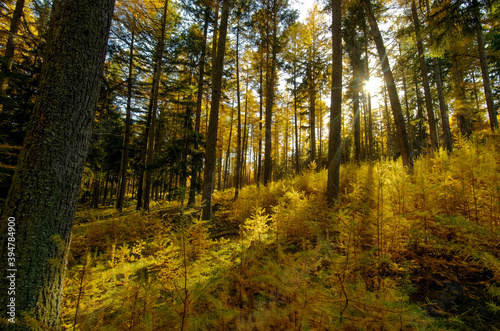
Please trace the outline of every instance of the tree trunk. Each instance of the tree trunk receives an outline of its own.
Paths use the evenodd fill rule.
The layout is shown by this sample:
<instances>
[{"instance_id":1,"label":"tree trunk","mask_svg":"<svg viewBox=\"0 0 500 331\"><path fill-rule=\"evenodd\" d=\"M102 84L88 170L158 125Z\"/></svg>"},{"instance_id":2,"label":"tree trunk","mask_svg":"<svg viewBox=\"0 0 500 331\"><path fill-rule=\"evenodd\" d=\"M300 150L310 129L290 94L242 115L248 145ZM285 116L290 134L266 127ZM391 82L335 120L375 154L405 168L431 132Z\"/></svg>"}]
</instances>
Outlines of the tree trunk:
<instances>
[{"instance_id":1,"label":"tree trunk","mask_svg":"<svg viewBox=\"0 0 500 331\"><path fill-rule=\"evenodd\" d=\"M257 173L256 184L258 188L260 183L261 178L262 168L262 128L263 106L263 66L262 51L261 53L261 64L259 70L259 87L260 85L259 92L259 123L258 150Z\"/></svg>"},{"instance_id":2,"label":"tree trunk","mask_svg":"<svg viewBox=\"0 0 500 331\"><path fill-rule=\"evenodd\" d=\"M278 53L277 26L277 5L276 1L273 1L273 13L272 32L271 55L271 62L267 68L268 72L266 79L266 101L265 124L265 145L264 168L264 185L266 186L272 180L271 176L272 170L272 160L271 156L272 150L272 115L274 103L274 89L276 81L277 51Z\"/></svg>"},{"instance_id":3,"label":"tree trunk","mask_svg":"<svg viewBox=\"0 0 500 331\"><path fill-rule=\"evenodd\" d=\"M125 128L123 148L121 162L120 166L119 181L120 186L118 192L118 198L116 204L116 209L121 212L123 208L124 199L126 191L128 161L128 159L131 126L132 122L131 117L131 109L133 77L134 48L135 34L135 21L132 24L132 33L130 46L129 63L128 73L127 88L127 98L126 115Z\"/></svg>"},{"instance_id":4,"label":"tree trunk","mask_svg":"<svg viewBox=\"0 0 500 331\"><path fill-rule=\"evenodd\" d=\"M342 36L341 27L342 13L341 15L342 0L331 0L332 6L332 77L331 100L330 130L328 156L327 201L331 204L338 199L340 176L341 137L341 116L342 94Z\"/></svg>"},{"instance_id":5,"label":"tree trunk","mask_svg":"<svg viewBox=\"0 0 500 331\"><path fill-rule=\"evenodd\" d=\"M297 96L297 82L296 77L297 79L296 67L294 63L293 74L293 83L294 87L293 94L294 116L295 138L295 164L296 174L297 176L300 172L300 166L299 162L300 158L299 139L299 131L297 103L298 103Z\"/></svg>"},{"instance_id":6,"label":"tree trunk","mask_svg":"<svg viewBox=\"0 0 500 331\"><path fill-rule=\"evenodd\" d=\"M240 90L239 67L239 37L240 31L239 20L238 18L236 37L236 78L237 100L237 153L234 182L235 184L235 194L234 199L238 199L241 177L240 179L241 169L241 155L242 147L241 124L241 109Z\"/></svg>"},{"instance_id":7,"label":"tree trunk","mask_svg":"<svg viewBox=\"0 0 500 331\"><path fill-rule=\"evenodd\" d=\"M161 35L158 44L158 48L156 56L156 63L154 72L153 83L151 94L151 99L149 109L151 113L151 122L147 139L145 165L144 178L143 207L145 210L149 210L149 206L151 190L152 173L151 169L153 164L155 146L156 126L156 122L158 106L158 102L159 86L161 78L165 37L166 27L166 21L168 6L168 0L165 0L163 11L161 27Z\"/></svg>"},{"instance_id":8,"label":"tree trunk","mask_svg":"<svg viewBox=\"0 0 500 331\"><path fill-rule=\"evenodd\" d=\"M481 70L483 82L484 91L490 123L490 127L493 132L498 129L498 125L497 114L495 110L489 76L484 40L483 34L483 30L480 17L479 7L476 0L473 0L476 4L475 8L476 34Z\"/></svg>"},{"instance_id":9,"label":"tree trunk","mask_svg":"<svg viewBox=\"0 0 500 331\"><path fill-rule=\"evenodd\" d=\"M5 307L15 298L16 313L15 322L19 329L33 329L25 324L27 320L35 319L41 329L59 329L65 274L71 234L83 169L99 94L107 41L115 0L69 0L55 2L49 28L37 99L8 197L2 214L1 233L8 234L8 219L14 223L15 237L10 237L8 242L15 245L15 260L8 260L8 249L0 249L0 282L3 289L9 288L7 276L15 276L16 287L14 296L0 295L1 306ZM7 247L7 239L1 243ZM21 315L22 310L29 315Z\"/></svg>"},{"instance_id":10,"label":"tree trunk","mask_svg":"<svg viewBox=\"0 0 500 331\"><path fill-rule=\"evenodd\" d=\"M316 91L312 71L311 64L308 64L309 69L308 70L308 74L309 86L308 90L309 98L309 114L310 136L310 158L309 163L316 162L316 108L315 110Z\"/></svg>"},{"instance_id":11,"label":"tree trunk","mask_svg":"<svg viewBox=\"0 0 500 331\"><path fill-rule=\"evenodd\" d=\"M427 69L425 61L424 51L420 29L420 22L418 16L417 9L415 4L415 0L412 0L411 8L415 31L417 44L417 49L422 78L422 82L424 89L424 95L429 126L431 145L432 150L438 150L438 143L437 136L436 123L433 109L432 104L432 99L430 87L428 79Z\"/></svg>"},{"instance_id":12,"label":"tree trunk","mask_svg":"<svg viewBox=\"0 0 500 331\"><path fill-rule=\"evenodd\" d=\"M216 157L219 105L222 92L222 81L225 50L227 30L227 26L229 14L229 0L223 0L220 29L216 54L212 86L212 96L210 118L207 136L207 141L205 167L204 174L203 197L205 204L202 215L202 218L206 220L212 218L212 207L211 203L213 186L213 181Z\"/></svg>"},{"instance_id":13,"label":"tree trunk","mask_svg":"<svg viewBox=\"0 0 500 331\"><path fill-rule=\"evenodd\" d=\"M231 108L230 126L230 130L228 140L228 145L227 149L225 165L224 170L224 189L228 187L229 171L229 161L231 149L231 143L233 127L234 112L234 108Z\"/></svg>"},{"instance_id":14,"label":"tree trunk","mask_svg":"<svg viewBox=\"0 0 500 331\"><path fill-rule=\"evenodd\" d=\"M413 170L413 153L410 148L406 131L404 118L395 83L387 56L387 54L379 28L371 5L370 0L363 0L362 2L371 28L371 32L376 46L389 96L390 101L396 127L397 138L403 164L411 173Z\"/></svg>"},{"instance_id":15,"label":"tree trunk","mask_svg":"<svg viewBox=\"0 0 500 331\"><path fill-rule=\"evenodd\" d=\"M198 177L198 173L201 171L202 165L202 155L198 152L199 144L199 140L201 121L201 114L203 94L203 83L206 53L206 45L208 30L208 26L210 15L208 5L205 9L203 36L202 49L199 66L197 100L196 109L195 126L194 153L192 161L192 174L189 195L189 205L195 205L196 195L200 190L200 186Z\"/></svg>"},{"instance_id":16,"label":"tree trunk","mask_svg":"<svg viewBox=\"0 0 500 331\"><path fill-rule=\"evenodd\" d=\"M463 78L462 73L459 67L458 60L458 56L454 51L451 55L453 76L454 82L454 93L456 101L455 108L455 115L457 118L457 123L461 134L466 137L469 137L472 132L472 128L469 111L465 107L466 102L466 98L465 91L463 84Z\"/></svg>"}]
</instances>

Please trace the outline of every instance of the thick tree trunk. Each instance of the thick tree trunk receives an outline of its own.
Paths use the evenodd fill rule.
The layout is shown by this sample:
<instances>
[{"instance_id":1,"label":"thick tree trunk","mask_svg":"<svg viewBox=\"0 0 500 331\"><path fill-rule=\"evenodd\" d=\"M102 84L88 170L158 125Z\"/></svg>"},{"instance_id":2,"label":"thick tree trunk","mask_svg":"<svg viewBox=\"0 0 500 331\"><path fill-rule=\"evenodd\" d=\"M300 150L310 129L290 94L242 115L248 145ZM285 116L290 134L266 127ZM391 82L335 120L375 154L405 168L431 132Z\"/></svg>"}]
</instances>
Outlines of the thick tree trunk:
<instances>
[{"instance_id":1,"label":"thick tree trunk","mask_svg":"<svg viewBox=\"0 0 500 331\"><path fill-rule=\"evenodd\" d=\"M128 70L127 91L127 95L126 116L124 138L123 148L121 162L120 166L119 181L120 186L118 192L118 196L116 204L116 208L118 211L122 211L126 190L127 177L128 159L131 126L132 122L131 117L131 109L133 77L134 48L135 34L135 23L132 23L132 33L130 45L129 64Z\"/></svg>"},{"instance_id":2,"label":"thick tree trunk","mask_svg":"<svg viewBox=\"0 0 500 331\"><path fill-rule=\"evenodd\" d=\"M0 76L0 111L2 110L3 106L2 100L4 96L7 86L15 50L15 43L14 39L18 31L20 23L24 8L25 0L17 0L16 4L11 21L7 42L5 47L4 60L1 65Z\"/></svg>"},{"instance_id":3,"label":"thick tree trunk","mask_svg":"<svg viewBox=\"0 0 500 331\"><path fill-rule=\"evenodd\" d=\"M332 0L332 77L331 100L330 130L328 156L327 201L331 204L338 199L340 176L341 137L341 116L342 94L342 38L341 27L342 13L341 15L342 0Z\"/></svg>"},{"instance_id":4,"label":"thick tree trunk","mask_svg":"<svg viewBox=\"0 0 500 331\"><path fill-rule=\"evenodd\" d=\"M71 234L79 190L100 87L108 35L115 0L70 0L55 2L53 9L40 79L39 92L12 184L1 218L1 233L9 234L7 219L11 220L15 234L9 242L16 259L8 260L7 240L1 240L0 282L5 292L0 297L0 306L4 307L15 297L16 314L15 320L20 329L32 329L25 324L27 319L35 319L42 329L58 329L63 295L64 281ZM6 294L9 286L7 276L15 276L16 287L15 294L9 298ZM20 315L24 310L29 316Z\"/></svg>"},{"instance_id":5,"label":"thick tree trunk","mask_svg":"<svg viewBox=\"0 0 500 331\"><path fill-rule=\"evenodd\" d=\"M432 99L430 87L428 79L427 69L425 61L424 51L420 29L420 22L418 16L417 9L415 4L415 0L412 0L411 8L415 31L417 44L417 50L419 58L419 62L422 76L422 82L424 89L424 95L426 108L428 119L431 143L431 147L434 151L438 149L438 143L437 136L436 123L433 109L432 104Z\"/></svg>"},{"instance_id":6,"label":"thick tree trunk","mask_svg":"<svg viewBox=\"0 0 500 331\"><path fill-rule=\"evenodd\" d=\"M218 127L219 105L222 92L222 81L225 50L227 30L227 26L229 14L229 0L223 0L222 8L221 21L215 61L215 65L213 69L214 73L212 79L212 96L210 118L207 137L206 157L204 175L203 196L203 200L205 204L202 215L202 218L206 220L212 218L212 206L211 202L212 196L214 171L216 159L217 135Z\"/></svg>"},{"instance_id":7,"label":"thick tree trunk","mask_svg":"<svg viewBox=\"0 0 500 331\"><path fill-rule=\"evenodd\" d=\"M403 164L411 173L413 170L413 153L409 146L404 118L395 83L387 56L387 54L379 28L371 5L370 0L363 0L362 2L371 28L371 32L376 46L384 76L384 79L387 87L392 110L396 127L397 138Z\"/></svg>"}]
</instances>

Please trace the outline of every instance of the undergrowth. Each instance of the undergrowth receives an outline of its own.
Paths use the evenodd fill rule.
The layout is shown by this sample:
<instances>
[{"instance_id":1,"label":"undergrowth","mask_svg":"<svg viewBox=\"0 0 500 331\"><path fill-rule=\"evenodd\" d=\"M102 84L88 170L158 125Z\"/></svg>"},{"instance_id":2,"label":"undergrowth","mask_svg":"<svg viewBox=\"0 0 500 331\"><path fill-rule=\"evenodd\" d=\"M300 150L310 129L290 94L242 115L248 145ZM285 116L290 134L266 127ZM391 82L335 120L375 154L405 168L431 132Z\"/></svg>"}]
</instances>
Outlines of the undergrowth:
<instances>
[{"instance_id":1,"label":"undergrowth","mask_svg":"<svg viewBox=\"0 0 500 331\"><path fill-rule=\"evenodd\" d=\"M495 136L483 141L459 142L453 154L441 151L416 159L414 173L409 175L398 161L382 161L358 165L348 164L341 168L340 198L335 206L328 206L325 199L327 171L311 167L298 177L273 183L267 187L245 186L235 202L231 190L216 192L214 200L220 207L211 222L199 221L199 207L182 210L184 204L158 204L147 214L126 209L121 215L111 210L79 211L74 231L66 281L63 320L64 328L82 330L434 330L500 329L500 235L498 228L500 220L499 141Z\"/></svg>"}]
</instances>

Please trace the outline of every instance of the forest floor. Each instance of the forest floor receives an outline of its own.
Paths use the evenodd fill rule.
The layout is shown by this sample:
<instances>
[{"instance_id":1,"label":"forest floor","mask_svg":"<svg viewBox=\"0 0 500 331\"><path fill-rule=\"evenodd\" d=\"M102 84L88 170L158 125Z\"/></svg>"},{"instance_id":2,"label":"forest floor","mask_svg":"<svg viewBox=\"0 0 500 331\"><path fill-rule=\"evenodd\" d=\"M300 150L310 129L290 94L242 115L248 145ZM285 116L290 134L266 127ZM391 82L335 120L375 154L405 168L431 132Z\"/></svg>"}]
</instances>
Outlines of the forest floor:
<instances>
[{"instance_id":1,"label":"forest floor","mask_svg":"<svg viewBox=\"0 0 500 331\"><path fill-rule=\"evenodd\" d=\"M76 218L68 266L62 319L65 329L90 330L489 330L500 330L500 143L498 137L459 143L451 155L443 151L417 158L413 175L407 174L398 161L380 161L358 165L348 164L341 168L341 195L337 204L330 208L325 201L327 173L310 167L299 176L273 183L267 187L245 186L234 201L234 189L215 193L214 218L208 222L199 220L200 206L185 208L178 202L156 202L148 213L134 211L133 202L121 214L110 208L92 209L81 207Z\"/></svg>"}]
</instances>

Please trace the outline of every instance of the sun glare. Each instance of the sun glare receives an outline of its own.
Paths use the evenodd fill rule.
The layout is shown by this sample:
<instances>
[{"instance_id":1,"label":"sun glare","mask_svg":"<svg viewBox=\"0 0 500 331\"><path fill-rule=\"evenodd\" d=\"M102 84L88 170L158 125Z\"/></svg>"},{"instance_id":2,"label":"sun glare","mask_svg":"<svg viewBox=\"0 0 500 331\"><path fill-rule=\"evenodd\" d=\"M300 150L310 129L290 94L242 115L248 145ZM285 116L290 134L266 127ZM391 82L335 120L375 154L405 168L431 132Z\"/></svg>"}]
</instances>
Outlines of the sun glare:
<instances>
[{"instance_id":1,"label":"sun glare","mask_svg":"<svg viewBox=\"0 0 500 331\"><path fill-rule=\"evenodd\" d=\"M370 77L369 81L365 83L365 88L367 91L368 92L373 95L378 93L381 87L382 87L383 81L381 78L375 77Z\"/></svg>"}]
</instances>

